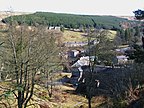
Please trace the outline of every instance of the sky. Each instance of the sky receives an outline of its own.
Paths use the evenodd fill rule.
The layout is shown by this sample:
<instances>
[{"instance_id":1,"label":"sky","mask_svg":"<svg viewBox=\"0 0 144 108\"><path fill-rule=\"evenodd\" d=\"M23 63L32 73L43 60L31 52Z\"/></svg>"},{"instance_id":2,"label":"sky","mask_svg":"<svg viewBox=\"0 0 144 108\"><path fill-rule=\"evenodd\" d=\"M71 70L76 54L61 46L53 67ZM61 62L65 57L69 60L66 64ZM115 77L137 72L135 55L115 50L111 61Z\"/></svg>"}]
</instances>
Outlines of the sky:
<instances>
[{"instance_id":1,"label":"sky","mask_svg":"<svg viewBox=\"0 0 144 108\"><path fill-rule=\"evenodd\" d=\"M48 12L65 13L79 14L94 15L109 15L126 16L132 16L134 15L133 12L134 11L138 9L144 9L144 0L0 0L0 11L10 11L27 12L34 12L41 11Z\"/></svg>"}]
</instances>

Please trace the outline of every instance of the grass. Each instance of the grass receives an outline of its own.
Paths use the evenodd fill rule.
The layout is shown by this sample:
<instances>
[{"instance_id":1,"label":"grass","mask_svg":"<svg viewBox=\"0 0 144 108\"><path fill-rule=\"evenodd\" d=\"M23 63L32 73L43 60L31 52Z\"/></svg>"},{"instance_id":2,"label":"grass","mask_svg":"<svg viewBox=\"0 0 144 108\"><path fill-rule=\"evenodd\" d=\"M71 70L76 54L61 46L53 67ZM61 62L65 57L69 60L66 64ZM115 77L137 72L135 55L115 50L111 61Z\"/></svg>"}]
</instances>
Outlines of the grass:
<instances>
[{"instance_id":1,"label":"grass","mask_svg":"<svg viewBox=\"0 0 144 108\"><path fill-rule=\"evenodd\" d=\"M85 34L81 32L77 32L65 30L63 36L63 42L74 42L87 41L87 38L81 35Z\"/></svg>"},{"instance_id":2,"label":"grass","mask_svg":"<svg viewBox=\"0 0 144 108\"><path fill-rule=\"evenodd\" d=\"M28 104L29 106L26 108L39 108L43 106L53 108L80 108L78 107L83 106L83 108L87 108L88 107L87 100L84 96L79 95L75 93L75 88L68 84L64 84L66 85L57 85L53 87L53 95L51 99L48 94L47 89L39 85L35 85L34 94L32 98ZM6 98L2 98L0 101L0 108L5 108L5 106L3 105L5 104L8 108L8 106L17 107L17 101L15 97L11 93L10 97ZM103 98L93 98L92 100L92 104L93 108L94 108L100 104L100 103L104 101ZM6 82L2 82L1 81L0 86L6 87L9 87L10 83ZM59 74L59 73L57 74L61 77L66 76L64 75L70 76L70 74L64 73ZM2 93L4 91L1 91L1 95ZM2 104L1 103L2 101L4 104ZM10 106L8 105L9 103L10 105Z\"/></svg>"},{"instance_id":3,"label":"grass","mask_svg":"<svg viewBox=\"0 0 144 108\"><path fill-rule=\"evenodd\" d=\"M77 32L65 30L63 34L63 42L86 42L87 41L87 37L83 36L85 34L81 32ZM114 39L116 35L116 31L110 30L109 31L111 32L107 34L108 38L111 40L113 40Z\"/></svg>"},{"instance_id":4,"label":"grass","mask_svg":"<svg viewBox=\"0 0 144 108\"><path fill-rule=\"evenodd\" d=\"M113 40L116 36L117 32L112 30L109 30L110 34L109 32L107 35L110 40Z\"/></svg>"}]
</instances>

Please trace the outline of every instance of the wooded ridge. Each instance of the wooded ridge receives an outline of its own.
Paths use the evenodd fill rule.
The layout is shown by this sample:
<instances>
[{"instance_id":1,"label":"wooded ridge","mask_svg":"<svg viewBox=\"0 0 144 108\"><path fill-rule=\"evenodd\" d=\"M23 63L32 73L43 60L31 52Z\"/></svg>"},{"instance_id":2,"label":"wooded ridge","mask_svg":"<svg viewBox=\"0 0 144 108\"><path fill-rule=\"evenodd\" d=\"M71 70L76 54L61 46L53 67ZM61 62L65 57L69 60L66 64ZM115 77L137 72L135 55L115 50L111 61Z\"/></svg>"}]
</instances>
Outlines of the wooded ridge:
<instances>
[{"instance_id":1,"label":"wooded ridge","mask_svg":"<svg viewBox=\"0 0 144 108\"><path fill-rule=\"evenodd\" d=\"M116 30L121 28L121 23L124 22L131 23L134 21L131 21L125 18L122 18L114 16L108 16L90 15L83 15L67 14L61 13L43 12L37 12L35 13L30 14L26 15L23 15L13 16L6 18L2 20L4 23L8 23L12 20L10 19L17 21L18 24L22 24L24 22L28 24L29 25L35 25L39 24L39 25L56 26L64 26L66 28L76 28L74 29L80 28L93 27L98 28L109 29ZM25 20L20 20L23 19Z\"/></svg>"}]
</instances>

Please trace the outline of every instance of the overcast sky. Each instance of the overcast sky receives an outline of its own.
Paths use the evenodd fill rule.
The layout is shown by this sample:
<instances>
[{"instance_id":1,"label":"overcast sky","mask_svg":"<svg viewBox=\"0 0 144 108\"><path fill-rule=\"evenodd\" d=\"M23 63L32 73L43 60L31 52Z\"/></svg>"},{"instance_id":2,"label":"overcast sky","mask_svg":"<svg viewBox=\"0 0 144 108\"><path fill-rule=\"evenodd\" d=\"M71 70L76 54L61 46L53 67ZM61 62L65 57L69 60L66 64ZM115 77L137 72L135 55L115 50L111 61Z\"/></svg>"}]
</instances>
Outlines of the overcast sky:
<instances>
[{"instance_id":1,"label":"overcast sky","mask_svg":"<svg viewBox=\"0 0 144 108\"><path fill-rule=\"evenodd\" d=\"M13 11L26 12L31 12L42 11L49 12L66 13L83 14L101 15L129 15L133 16L133 11L139 9L144 9L144 0L0 0L0 11L9 11L11 8Z\"/></svg>"}]
</instances>

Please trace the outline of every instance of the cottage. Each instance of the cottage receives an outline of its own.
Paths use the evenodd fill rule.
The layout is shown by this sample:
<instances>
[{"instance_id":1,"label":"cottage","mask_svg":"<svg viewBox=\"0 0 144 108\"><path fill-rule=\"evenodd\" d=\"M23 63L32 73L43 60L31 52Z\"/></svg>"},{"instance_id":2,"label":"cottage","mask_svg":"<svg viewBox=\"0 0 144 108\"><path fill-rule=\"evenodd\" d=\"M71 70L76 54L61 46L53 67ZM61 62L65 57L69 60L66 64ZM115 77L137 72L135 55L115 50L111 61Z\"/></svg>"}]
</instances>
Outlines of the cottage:
<instances>
[{"instance_id":1,"label":"cottage","mask_svg":"<svg viewBox=\"0 0 144 108\"><path fill-rule=\"evenodd\" d=\"M54 26L51 26L47 29L52 30L54 29Z\"/></svg>"},{"instance_id":2,"label":"cottage","mask_svg":"<svg viewBox=\"0 0 144 108\"><path fill-rule=\"evenodd\" d=\"M64 43L64 46L69 47L79 47L83 46L88 45L88 42L68 42Z\"/></svg>"},{"instance_id":3,"label":"cottage","mask_svg":"<svg viewBox=\"0 0 144 108\"><path fill-rule=\"evenodd\" d=\"M69 51L68 52L68 57L72 57L71 58L77 57L77 55L81 52L77 50L71 50Z\"/></svg>"},{"instance_id":4,"label":"cottage","mask_svg":"<svg viewBox=\"0 0 144 108\"><path fill-rule=\"evenodd\" d=\"M116 56L117 60L117 64L124 64L128 62L128 57L124 55L119 55L121 56Z\"/></svg>"},{"instance_id":5,"label":"cottage","mask_svg":"<svg viewBox=\"0 0 144 108\"><path fill-rule=\"evenodd\" d=\"M90 62L91 61L89 60L94 61L95 56L84 56L82 57L75 63L70 67L75 67L88 66Z\"/></svg>"},{"instance_id":6,"label":"cottage","mask_svg":"<svg viewBox=\"0 0 144 108\"><path fill-rule=\"evenodd\" d=\"M131 50L131 48L130 47L127 47L123 48L115 49L115 51L120 53L124 53L129 50Z\"/></svg>"},{"instance_id":7,"label":"cottage","mask_svg":"<svg viewBox=\"0 0 144 108\"><path fill-rule=\"evenodd\" d=\"M60 31L61 27L57 26L53 29Z\"/></svg>"}]
</instances>

